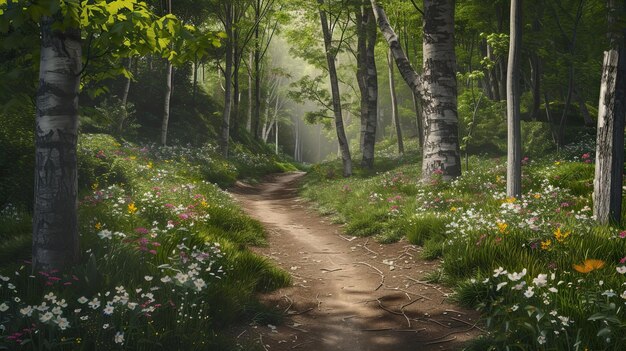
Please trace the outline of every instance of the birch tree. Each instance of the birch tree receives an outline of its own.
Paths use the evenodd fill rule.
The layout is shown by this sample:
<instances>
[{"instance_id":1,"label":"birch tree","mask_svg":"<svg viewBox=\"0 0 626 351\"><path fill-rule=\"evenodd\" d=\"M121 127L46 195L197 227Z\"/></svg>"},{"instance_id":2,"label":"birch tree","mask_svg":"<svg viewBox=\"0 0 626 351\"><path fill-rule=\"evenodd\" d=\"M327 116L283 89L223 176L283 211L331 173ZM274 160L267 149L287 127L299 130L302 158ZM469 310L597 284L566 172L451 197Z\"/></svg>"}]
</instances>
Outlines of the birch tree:
<instances>
[{"instance_id":1,"label":"birch tree","mask_svg":"<svg viewBox=\"0 0 626 351\"><path fill-rule=\"evenodd\" d=\"M619 18L624 16L624 7L618 5L616 0L607 0L608 10L609 36L611 49L605 52L604 56L598 113L596 159L593 200L593 211L597 221L603 224L608 224L609 222L620 223L621 218L622 189L624 157L624 120L626 112L626 50L624 30L616 26Z\"/></svg>"},{"instance_id":2,"label":"birch tree","mask_svg":"<svg viewBox=\"0 0 626 351\"><path fill-rule=\"evenodd\" d=\"M522 5L522 0L511 0L510 9L510 39L508 59L507 78L507 127L508 132L507 141L507 196L517 198L521 197L521 135L519 79L522 17L521 13Z\"/></svg>"},{"instance_id":3,"label":"birch tree","mask_svg":"<svg viewBox=\"0 0 626 351\"><path fill-rule=\"evenodd\" d=\"M383 9L377 4L375 0L371 0L372 5L379 27L389 46L399 71L406 83L421 97L425 123L425 134L423 150L422 179L426 181L430 179L435 175L439 175L446 181L458 177L461 173L460 154L458 136L457 90L455 66L456 60L454 48L454 0L424 0L423 51L423 74L419 74L413 69L399 42L398 37L391 26Z\"/></svg>"}]
</instances>

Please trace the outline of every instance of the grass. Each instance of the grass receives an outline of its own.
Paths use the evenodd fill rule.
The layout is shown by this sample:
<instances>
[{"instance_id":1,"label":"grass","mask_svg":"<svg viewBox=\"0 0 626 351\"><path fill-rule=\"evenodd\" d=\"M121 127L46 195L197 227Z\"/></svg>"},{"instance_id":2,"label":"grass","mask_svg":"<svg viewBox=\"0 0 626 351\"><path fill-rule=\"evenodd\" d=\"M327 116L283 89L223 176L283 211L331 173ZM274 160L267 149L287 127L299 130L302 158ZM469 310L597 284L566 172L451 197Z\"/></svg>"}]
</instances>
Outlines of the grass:
<instances>
[{"instance_id":1,"label":"grass","mask_svg":"<svg viewBox=\"0 0 626 351\"><path fill-rule=\"evenodd\" d=\"M16 208L8 206L0 215L0 260L2 264L0 292L0 348L19 349L95 349L166 350L175 349L198 350L249 350L252 345L237 345L224 331L233 324L258 320L277 320L277 313L257 303L255 295L289 285L290 275L248 250L248 245L265 245L265 232L260 223L246 216L217 185L230 185L239 177L259 177L267 173L293 168L268 152L257 153L240 145L233 148L233 161L225 161L210 145L200 149L176 147L161 148L120 143L108 135L82 135L79 150L79 228L83 258L80 264L66 271L32 272L27 260L30 250L30 217Z\"/></svg>"},{"instance_id":2,"label":"grass","mask_svg":"<svg viewBox=\"0 0 626 351\"><path fill-rule=\"evenodd\" d=\"M521 200L509 199L505 197L506 169L503 159L471 156L468 171L451 183L422 184L418 182L420 165L417 155L401 157L394 155L392 145L379 145L377 165L374 171L357 171L352 178L340 178L339 163L335 162L314 166L302 189L302 194L327 212L344 219L346 233L359 236L372 236L382 242L397 241L404 237L411 243L423 246L422 258L442 260L441 270L429 275L428 280L450 284L455 290L454 298L461 305L480 309L490 332L471 347L477 350L523 349L552 350L620 350L626 347L625 276L620 272L626 272L626 231L621 227L597 226L591 215L591 196L594 172L592 146L586 140L564 147L561 154L544 155L536 159L525 159L523 169L523 196ZM406 149L417 149L414 141Z\"/></svg>"}]
</instances>

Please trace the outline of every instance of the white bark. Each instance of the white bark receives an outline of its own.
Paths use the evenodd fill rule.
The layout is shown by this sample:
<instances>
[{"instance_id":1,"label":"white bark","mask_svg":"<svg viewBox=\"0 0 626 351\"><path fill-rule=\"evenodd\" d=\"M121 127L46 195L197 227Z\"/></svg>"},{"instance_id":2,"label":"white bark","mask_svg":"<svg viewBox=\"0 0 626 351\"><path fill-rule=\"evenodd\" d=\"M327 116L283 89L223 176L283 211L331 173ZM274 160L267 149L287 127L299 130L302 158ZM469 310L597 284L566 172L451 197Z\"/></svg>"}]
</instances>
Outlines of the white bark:
<instances>
[{"instance_id":1,"label":"white bark","mask_svg":"<svg viewBox=\"0 0 626 351\"><path fill-rule=\"evenodd\" d=\"M511 0L510 11L510 39L507 74L507 125L508 129L507 142L507 196L517 198L521 197L521 139L520 104L519 77L522 21L521 16L522 0Z\"/></svg>"},{"instance_id":2,"label":"white bark","mask_svg":"<svg viewBox=\"0 0 626 351\"><path fill-rule=\"evenodd\" d=\"M81 66L81 52L80 31L76 29L67 29L63 32L52 29L54 19L44 16L41 25L41 33L40 82L37 97L37 110L35 124L35 178L33 224L33 269L42 269L60 268L76 263L79 258L79 243L77 221L77 157L76 152L78 132L78 100Z\"/></svg>"}]
</instances>

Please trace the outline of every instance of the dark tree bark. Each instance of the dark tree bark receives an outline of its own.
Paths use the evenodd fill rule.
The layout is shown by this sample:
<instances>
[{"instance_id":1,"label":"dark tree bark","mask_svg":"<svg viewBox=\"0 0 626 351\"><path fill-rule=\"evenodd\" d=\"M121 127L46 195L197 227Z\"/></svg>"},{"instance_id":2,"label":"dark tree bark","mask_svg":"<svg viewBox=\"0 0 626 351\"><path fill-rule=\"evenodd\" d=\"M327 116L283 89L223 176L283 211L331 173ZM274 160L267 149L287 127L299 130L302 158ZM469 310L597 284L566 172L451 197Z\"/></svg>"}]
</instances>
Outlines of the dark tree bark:
<instances>
[{"instance_id":1,"label":"dark tree bark","mask_svg":"<svg viewBox=\"0 0 626 351\"><path fill-rule=\"evenodd\" d=\"M511 0L510 9L510 34L507 76L507 185L507 197L519 198L522 192L521 185L521 138L520 97L519 78L521 39L522 31L522 0Z\"/></svg>"},{"instance_id":2,"label":"dark tree bark","mask_svg":"<svg viewBox=\"0 0 626 351\"><path fill-rule=\"evenodd\" d=\"M360 141L362 156L361 166L368 169L372 169L374 164L374 153L376 136L378 109L378 94L377 71L375 59L375 47L377 36L375 20L370 6L363 5L357 13L357 75L358 83L361 95L360 104L361 122Z\"/></svg>"},{"instance_id":3,"label":"dark tree bark","mask_svg":"<svg viewBox=\"0 0 626 351\"><path fill-rule=\"evenodd\" d=\"M81 35L78 29L53 30L53 18L43 17L41 24L41 50L39 84L35 126L35 177L33 223L33 269L44 269L61 268L76 263L79 258L79 242L77 222L77 157L76 153L78 132L78 100L81 66Z\"/></svg>"},{"instance_id":4,"label":"dark tree bark","mask_svg":"<svg viewBox=\"0 0 626 351\"><path fill-rule=\"evenodd\" d=\"M338 143L341 154L343 166L343 176L348 177L352 175L352 162L347 138L345 132L343 122L341 101L340 97L339 86L335 63L336 55L335 50L332 46L332 35L330 31L329 25L326 12L323 8L324 4L324 0L317 0L320 7L319 12L323 35L324 44L331 88L333 110L334 114L336 132L337 132Z\"/></svg>"}]
</instances>

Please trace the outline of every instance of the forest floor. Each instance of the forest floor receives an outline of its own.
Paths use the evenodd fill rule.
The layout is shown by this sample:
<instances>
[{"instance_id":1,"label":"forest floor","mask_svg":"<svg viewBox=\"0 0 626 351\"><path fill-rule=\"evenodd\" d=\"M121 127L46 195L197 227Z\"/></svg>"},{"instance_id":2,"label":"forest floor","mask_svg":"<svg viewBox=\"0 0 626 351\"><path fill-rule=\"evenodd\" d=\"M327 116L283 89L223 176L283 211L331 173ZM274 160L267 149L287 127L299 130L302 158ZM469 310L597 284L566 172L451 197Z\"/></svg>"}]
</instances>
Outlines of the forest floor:
<instances>
[{"instance_id":1,"label":"forest floor","mask_svg":"<svg viewBox=\"0 0 626 351\"><path fill-rule=\"evenodd\" d=\"M425 282L423 277L436 269L439 263L419 258L420 247L411 244L404 240L391 244L380 244L367 238L350 237L343 234L341 225L330 223L329 218L320 217L305 200L298 197L298 184L305 173L286 173L272 176L259 185L250 185L240 182L230 191L249 215L261 221L269 233L267 246L253 249L291 273L293 280L292 286L261 296L263 302L284 312L285 317L281 325L253 325L236 333L238 339L260 342L262 349L270 351L305 350L399 351L406 350L459 350L468 341L478 336L482 329L477 325L478 313L458 307L449 300L450 289Z\"/></svg>"}]
</instances>

